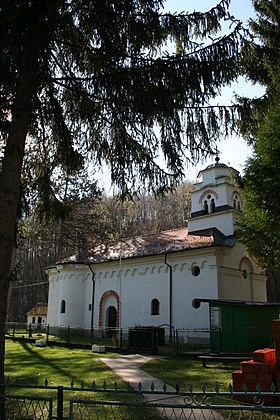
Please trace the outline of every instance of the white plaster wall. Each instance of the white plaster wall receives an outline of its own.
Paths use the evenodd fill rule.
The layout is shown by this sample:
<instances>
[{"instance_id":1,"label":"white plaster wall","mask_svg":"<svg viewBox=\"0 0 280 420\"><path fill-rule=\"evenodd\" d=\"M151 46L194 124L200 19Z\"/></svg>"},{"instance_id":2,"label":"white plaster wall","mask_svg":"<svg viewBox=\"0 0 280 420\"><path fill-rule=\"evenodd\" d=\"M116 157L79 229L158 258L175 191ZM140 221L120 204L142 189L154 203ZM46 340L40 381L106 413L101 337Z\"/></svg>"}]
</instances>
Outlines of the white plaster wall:
<instances>
[{"instance_id":1,"label":"white plaster wall","mask_svg":"<svg viewBox=\"0 0 280 420\"><path fill-rule=\"evenodd\" d=\"M92 265L92 268L95 274L95 291L94 314L94 318L93 323L95 327L99 327L99 319L100 301L104 293L108 291L113 291L120 295L120 288L119 273L120 269L119 266L119 262L114 262L110 263L107 263ZM105 320L104 308L108 303L108 296L103 303L103 319L102 326L106 327L105 326ZM117 309L116 300L114 300L114 305Z\"/></svg>"},{"instance_id":2,"label":"white plaster wall","mask_svg":"<svg viewBox=\"0 0 280 420\"><path fill-rule=\"evenodd\" d=\"M244 262L244 257L247 257L246 248L241 244L238 241L233 248L220 248L219 257L220 272L219 285L219 298L224 299L236 299L252 301L255 300L266 302L267 301L266 286L266 277L260 274L262 270L255 264ZM248 277L244 278L242 275L242 271L245 267L248 271ZM255 277L258 281L254 281Z\"/></svg>"},{"instance_id":3,"label":"white plaster wall","mask_svg":"<svg viewBox=\"0 0 280 420\"><path fill-rule=\"evenodd\" d=\"M63 268L60 268L60 281L58 315L58 325L84 325L84 307L86 284L86 276L84 268L88 269L86 266L78 265L76 266L63 266ZM60 313L60 303L62 300L66 300L66 309L65 313Z\"/></svg>"},{"instance_id":4,"label":"white plaster wall","mask_svg":"<svg viewBox=\"0 0 280 420\"><path fill-rule=\"evenodd\" d=\"M258 270L244 280L240 266L242 259L246 254L244 246L238 243L233 248L217 247L182 252L167 256L167 261L172 267L172 290L173 302L172 323L175 328L194 327L205 327L209 325L208 305L203 305L198 309L192 308L192 302L194 298L255 300L266 301L265 277L261 276L259 268L255 264L253 270ZM164 262L164 255L130 260L123 260L122 264L115 262L92 265L95 277L94 327L99 327L99 318L100 300L105 292L113 291L120 296L120 327L125 328L136 325L156 325L169 324L169 282L170 276L169 269ZM91 323L91 312L88 308L92 298L92 274L87 266L79 265L74 267L70 265L60 268L60 274L55 271L49 273L50 277L48 323L52 325L78 325L89 327ZM103 304L103 327L106 322L106 310L111 304L117 308L117 302L115 296L107 296ZM160 303L160 315L151 315L151 302L155 297ZM200 269L199 276L193 276L191 271L192 265L198 265ZM66 314L60 314L60 303L63 298L66 302Z\"/></svg>"},{"instance_id":5,"label":"white plaster wall","mask_svg":"<svg viewBox=\"0 0 280 420\"><path fill-rule=\"evenodd\" d=\"M120 324L123 329L136 324L141 325L158 325L167 322L167 294L170 289L166 289L168 280L167 267L163 264L164 256L161 256L160 259L154 258L154 260L146 259L122 262L122 268L118 263L104 264L102 272L98 266L96 268L96 293L95 308L94 312L95 324L98 323L100 300L103 294L109 290L113 290L121 297L120 302ZM154 297L160 301L160 315L151 315L151 301ZM111 304L106 297L103 308L103 324L104 326L106 309Z\"/></svg>"},{"instance_id":6,"label":"white plaster wall","mask_svg":"<svg viewBox=\"0 0 280 420\"><path fill-rule=\"evenodd\" d=\"M59 307L59 300L60 278L60 274L55 270L50 270L48 271L49 279L48 304L47 324L52 325L58 325Z\"/></svg>"},{"instance_id":7,"label":"white plaster wall","mask_svg":"<svg viewBox=\"0 0 280 420\"><path fill-rule=\"evenodd\" d=\"M103 267L103 273L97 268L96 294L94 324L98 324L100 298L108 290L113 290L121 296L120 309L120 323L122 328L137 325L156 325L169 324L169 269L164 263L164 256L131 261L123 261L121 271L117 271L117 266L113 263ZM172 294L173 298L172 307L172 323L175 328L190 326L205 327L209 325L208 307L205 306L198 311L191 306L194 297L217 298L217 287L215 253L213 249L209 253L208 260L203 256L203 252L191 252L175 257L168 257L168 263L173 267ZM151 302L155 297L160 303L160 315L151 315ZM194 277L191 273L192 264L198 265L201 269L200 276ZM107 307L111 304L107 299L103 309L103 327L105 324L105 315Z\"/></svg>"},{"instance_id":8,"label":"white plaster wall","mask_svg":"<svg viewBox=\"0 0 280 420\"><path fill-rule=\"evenodd\" d=\"M108 326L107 311L110 306L112 306L116 308L116 311L118 306L117 304L117 300L115 296L114 295L110 295L106 297L103 303L102 312L102 318L103 320L102 327L104 327Z\"/></svg>"},{"instance_id":9,"label":"white plaster wall","mask_svg":"<svg viewBox=\"0 0 280 420\"><path fill-rule=\"evenodd\" d=\"M165 256L162 256L160 261L149 262L150 266L148 268L147 264L139 264L133 276L131 269L128 273L128 275L123 277L121 309L121 322L123 326L146 325L160 325L169 322L168 310L169 290L169 274L166 266L163 261ZM151 315L151 303L152 299L158 299L160 303L159 315Z\"/></svg>"},{"instance_id":10,"label":"white plaster wall","mask_svg":"<svg viewBox=\"0 0 280 420\"><path fill-rule=\"evenodd\" d=\"M267 291L266 287L267 277L261 274L262 275L252 274L251 277L253 283L254 293L254 300L257 301L267 301Z\"/></svg>"},{"instance_id":11,"label":"white plaster wall","mask_svg":"<svg viewBox=\"0 0 280 420\"><path fill-rule=\"evenodd\" d=\"M217 277L215 251L212 249L208 251L198 251L190 253L184 253L176 262L176 257L172 262L172 256L169 263L174 266L173 279L173 323L177 328L194 327L204 328L209 326L209 313L207 305L203 306L198 310L192 307L192 302L194 298L217 298L218 291L217 288ZM192 275L192 267L195 265L200 268L200 272L198 276Z\"/></svg>"},{"instance_id":12,"label":"white plaster wall","mask_svg":"<svg viewBox=\"0 0 280 420\"><path fill-rule=\"evenodd\" d=\"M188 223L188 228L189 232L196 231L213 227L215 227L221 231L225 236L233 234L233 211L215 213L190 219Z\"/></svg>"},{"instance_id":13,"label":"white plaster wall","mask_svg":"<svg viewBox=\"0 0 280 420\"><path fill-rule=\"evenodd\" d=\"M27 318L27 324L32 324L33 317L35 318L34 324L38 324L38 317L36 314L35 316L33 315L28 315ZM47 317L43 315L44 316L41 316L42 321L41 324L42 326L46 325L46 321Z\"/></svg>"},{"instance_id":14,"label":"white plaster wall","mask_svg":"<svg viewBox=\"0 0 280 420\"><path fill-rule=\"evenodd\" d=\"M85 279L85 284L84 291L85 289L84 300L84 305L83 303L84 312L83 317L84 321L83 323L86 328L89 328L91 325L91 320L92 308L90 311L88 306L92 304L92 289L93 285L92 280L92 274L89 269L84 273Z\"/></svg>"},{"instance_id":15,"label":"white plaster wall","mask_svg":"<svg viewBox=\"0 0 280 420\"><path fill-rule=\"evenodd\" d=\"M215 167L203 171L202 175L201 182L195 185L195 189L192 195L192 212L196 212L202 210L203 205L203 201L200 200L201 195L212 189L218 194L218 199L215 200L216 206L220 206L228 204L231 205L232 203L231 197L232 193L235 188L234 183L232 177L232 169L227 167Z\"/></svg>"}]
</instances>

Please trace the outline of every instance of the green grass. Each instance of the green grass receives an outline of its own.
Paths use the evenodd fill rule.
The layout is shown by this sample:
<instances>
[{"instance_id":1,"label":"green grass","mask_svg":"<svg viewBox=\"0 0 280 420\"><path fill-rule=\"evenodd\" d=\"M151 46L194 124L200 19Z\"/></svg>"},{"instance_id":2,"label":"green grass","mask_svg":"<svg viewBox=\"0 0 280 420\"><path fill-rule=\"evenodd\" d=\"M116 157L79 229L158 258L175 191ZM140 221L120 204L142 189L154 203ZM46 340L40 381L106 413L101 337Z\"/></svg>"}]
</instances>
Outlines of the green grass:
<instances>
[{"instance_id":1,"label":"green grass","mask_svg":"<svg viewBox=\"0 0 280 420\"><path fill-rule=\"evenodd\" d=\"M36 380L42 385L47 377L50 385L57 386L62 385L69 386L72 380L79 385L83 380L86 386L91 386L92 382L96 381L97 386L102 386L104 380L113 384L117 380L121 381L119 377L102 362L99 359L100 355L93 353L89 350L72 349L68 349L61 347L50 346L42 347L37 347L33 344L22 342L14 342L10 340L6 340L6 352L5 375L14 378L31 378L35 381ZM107 357L111 354L106 354Z\"/></svg>"},{"instance_id":2,"label":"green grass","mask_svg":"<svg viewBox=\"0 0 280 420\"><path fill-rule=\"evenodd\" d=\"M231 374L234 370L240 369L240 365L235 363L229 364L211 364L209 363L207 367L203 367L200 361L176 357L178 358L168 358L154 359L150 361L142 368L144 371L174 387L179 384L180 390L187 391L190 384L198 391L202 385L207 385L207 391L213 391L214 387L217 383L221 386L221 390L226 391L229 385L232 381Z\"/></svg>"},{"instance_id":3,"label":"green grass","mask_svg":"<svg viewBox=\"0 0 280 420\"><path fill-rule=\"evenodd\" d=\"M71 391L64 391L64 411L66 416L69 409L69 398L107 400L119 400L125 402L135 401L135 396L129 394L112 392L81 392L77 390L83 380L85 387L90 387L94 380L97 388L102 388L105 379L108 388L112 390L117 382L119 388L126 389L125 383L100 360L100 354L93 353L89 350L73 349L51 346L37 347L33 344L22 342L15 342L6 339L6 351L5 374L12 379L27 379L29 383L38 383L44 386L44 381L48 377L48 384L55 387L60 385L69 386L73 379L75 386ZM206 391L214 391L215 382L221 386L221 391L226 391L231 381L231 372L239 368L239 364L208 364L206 368L202 367L201 362L184 358L170 358L153 359L143 367L144 371L174 387L178 384L181 392L188 392L188 388L191 383L194 391L200 391L202 384L207 385ZM56 401L56 391L45 389L9 388L9 393L28 396L51 397ZM144 417L140 409L130 417L136 420ZM110 418L113 408L108 405L107 410L102 418ZM151 409L147 414L149 419L158 417ZM106 357L117 356L113 353L106 353ZM124 406L125 413L129 412L130 408ZM91 409L87 406L87 410Z\"/></svg>"},{"instance_id":4,"label":"green grass","mask_svg":"<svg viewBox=\"0 0 280 420\"><path fill-rule=\"evenodd\" d=\"M5 377L10 376L10 382L14 382L15 378L19 379L19 383L38 384L43 386L46 378L48 378L48 385L56 387L60 385L69 387L73 380L75 384L73 389L68 391L64 390L64 414L66 417L70 406L68 403L70 398L83 399L109 400L114 401L120 400L124 402L128 402L135 401L135 396L127 393L107 392L102 392L80 391L74 387L79 388L82 380L85 387L91 387L94 380L97 388L103 388L104 380L106 381L107 389L114 389L117 382L117 387L126 390L126 383L100 360L100 354L93 353L89 350L71 349L53 346L37 347L33 344L22 342L15 342L6 339ZM6 392L10 394L31 397L47 397L56 399L57 391L48 389L7 387ZM98 418L103 419L111 418L113 408L109 405L101 409L105 411ZM136 420L144 419L140 411L133 414L132 418ZM124 418L127 418L127 412L129 413L133 408L123 407ZM154 409L147 410L152 420ZM106 357L114 356L116 354L106 353ZM85 410L91 410L88 405ZM87 415L83 413L81 418ZM56 404L54 408L54 414L56 409Z\"/></svg>"},{"instance_id":5,"label":"green grass","mask_svg":"<svg viewBox=\"0 0 280 420\"><path fill-rule=\"evenodd\" d=\"M124 387L123 381L100 360L100 354L93 353L89 350L75 349L69 349L62 347L49 346L43 347L37 347L33 344L22 342L14 342L11 340L6 340L6 353L5 374L13 379L18 378L29 378L30 381L37 382L43 385L46 378L48 378L49 385L57 386L61 385L65 386L69 386L72 380L78 387L82 380L86 386L90 386L94 380L97 387L102 387L105 379L109 388L114 388L115 381ZM208 365L206 368L202 367L201 362L184 358L171 358L153 359L142 368L147 372L172 386L179 385L181 389L186 390L191 383L195 389L200 389L201 385L205 384L213 389L214 384L219 383L225 390L231 382L231 372L239 368L239 364L232 364L228 365L218 364ZM110 353L106 353L106 357L114 356L116 354Z\"/></svg>"}]
</instances>

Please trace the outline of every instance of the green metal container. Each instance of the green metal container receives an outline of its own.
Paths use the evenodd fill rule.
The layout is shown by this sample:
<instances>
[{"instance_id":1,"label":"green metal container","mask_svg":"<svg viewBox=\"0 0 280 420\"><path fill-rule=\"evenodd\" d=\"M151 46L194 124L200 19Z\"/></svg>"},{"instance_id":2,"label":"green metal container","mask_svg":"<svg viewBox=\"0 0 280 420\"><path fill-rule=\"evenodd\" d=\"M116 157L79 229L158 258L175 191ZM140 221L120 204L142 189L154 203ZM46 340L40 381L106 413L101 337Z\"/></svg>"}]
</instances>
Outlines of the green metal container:
<instances>
[{"instance_id":1,"label":"green metal container","mask_svg":"<svg viewBox=\"0 0 280 420\"><path fill-rule=\"evenodd\" d=\"M210 338L211 352L219 353L223 352L228 353L234 353L251 352L257 349L273 346L272 331L272 319L279 319L279 304L272 304L248 302L234 302L216 301L214 302L209 302L210 320Z\"/></svg>"},{"instance_id":2,"label":"green metal container","mask_svg":"<svg viewBox=\"0 0 280 420\"><path fill-rule=\"evenodd\" d=\"M210 331L210 340L211 352L216 353L248 353L262 348L273 347L272 324L272 319L279 319L280 307L280 303L268 302L254 302L234 300L214 299L204 299L194 298L192 304L194 308L199 309L202 302L209 303Z\"/></svg>"}]
</instances>

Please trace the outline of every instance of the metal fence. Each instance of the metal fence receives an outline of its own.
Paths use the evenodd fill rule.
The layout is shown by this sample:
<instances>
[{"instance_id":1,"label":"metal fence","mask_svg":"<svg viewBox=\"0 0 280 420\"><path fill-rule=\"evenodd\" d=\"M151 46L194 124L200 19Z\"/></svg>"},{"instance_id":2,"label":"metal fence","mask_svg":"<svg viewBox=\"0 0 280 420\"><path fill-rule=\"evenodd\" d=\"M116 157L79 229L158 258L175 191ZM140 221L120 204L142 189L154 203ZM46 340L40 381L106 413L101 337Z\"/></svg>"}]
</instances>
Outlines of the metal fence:
<instances>
[{"instance_id":1,"label":"metal fence","mask_svg":"<svg viewBox=\"0 0 280 420\"><path fill-rule=\"evenodd\" d=\"M129 342L129 328L100 328L94 327L90 328L86 328L78 326L54 326L38 324L16 323L6 323L6 337L16 340L21 339L36 341L37 340L44 340L48 343L86 347L88 348L94 344L126 350L130 349L137 350L137 345L133 344ZM161 338L159 341L151 340L151 344L144 349L151 353L158 354L175 354L191 350L198 350L209 347L210 337L210 330L206 328L202 329L187 328L176 330L168 325L161 325L156 327L164 332L162 340L162 334L156 336Z\"/></svg>"},{"instance_id":2,"label":"metal fence","mask_svg":"<svg viewBox=\"0 0 280 420\"><path fill-rule=\"evenodd\" d=\"M139 348L135 339L132 343L132 332L133 328L100 328L94 327L90 328L86 328L78 326L55 326L45 325L43 328L41 324L30 324L6 323L6 338L10 338L14 340L45 341L47 345L49 343L60 345L65 345L88 348L93 345L109 347L118 349L131 350L137 350L141 349L152 354L157 354L159 345L171 354L175 354L175 342L174 329L172 329L172 335L170 341L170 328L167 326L151 327L141 327L142 333L147 332L150 337L143 348L143 340L138 340ZM153 334L152 327L156 330L161 330L163 334ZM164 339L157 340L159 336Z\"/></svg>"},{"instance_id":3,"label":"metal fence","mask_svg":"<svg viewBox=\"0 0 280 420\"><path fill-rule=\"evenodd\" d=\"M118 388L116 383L110 389L104 380L103 387L97 388L94 381L91 387L85 387L83 383L76 385L72 383L68 386L50 387L47 380L43 385L36 384L32 385L8 381L3 385L9 393L5 395L0 395L0 420L47 419L67 420L116 419L140 420L147 419L151 420L162 419L213 419L217 420L228 419L279 419L280 415L279 399L280 395L272 383L271 392L263 392L258 387L255 392L248 392L245 386L243 392L234 392L230 386L227 391L222 391L216 384L211 392L203 385L199 391L195 391L191 386L185 391L179 389L175 392L168 392L165 384L161 390L155 390L153 384L145 391L140 383L137 389L132 389L129 384L124 388ZM26 395L36 393L36 397ZM14 395L10 394L12 388Z\"/></svg>"},{"instance_id":4,"label":"metal fence","mask_svg":"<svg viewBox=\"0 0 280 420\"><path fill-rule=\"evenodd\" d=\"M210 327L200 328L193 328L189 327L177 329L176 330L168 325L162 325L154 327L141 327L142 331L154 328L159 330L155 337L152 333L150 342L151 343L143 348L144 338L138 340L139 347L136 342L131 340L133 328L86 328L79 326L56 326L37 324L28 324L6 323L6 337L14 339L44 340L48 343L52 343L58 345L65 345L88 348L94 344L119 349L136 351L143 350L151 354L181 354L193 351L222 353L231 352L251 352L258 347L257 343L260 335L264 341L262 347L271 347L273 344L271 328L253 328L249 327L231 328L225 328L221 331L210 330ZM158 332L164 333L163 335Z\"/></svg>"},{"instance_id":5,"label":"metal fence","mask_svg":"<svg viewBox=\"0 0 280 420\"><path fill-rule=\"evenodd\" d=\"M190 328L184 328L176 329L175 334L175 340L176 344L175 346L176 350L176 354L178 354L193 351L199 351L204 352L210 351L210 331L209 327L201 328L194 328L188 327Z\"/></svg>"}]
</instances>

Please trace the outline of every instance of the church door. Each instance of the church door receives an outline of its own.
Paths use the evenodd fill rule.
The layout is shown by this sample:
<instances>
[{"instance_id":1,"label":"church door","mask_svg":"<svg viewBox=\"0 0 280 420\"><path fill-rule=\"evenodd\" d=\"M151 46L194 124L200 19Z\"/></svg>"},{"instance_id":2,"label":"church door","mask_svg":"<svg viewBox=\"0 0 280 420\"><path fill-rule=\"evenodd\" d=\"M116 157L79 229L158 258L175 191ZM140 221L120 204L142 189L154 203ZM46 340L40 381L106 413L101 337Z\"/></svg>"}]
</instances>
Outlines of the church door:
<instances>
[{"instance_id":1,"label":"church door","mask_svg":"<svg viewBox=\"0 0 280 420\"><path fill-rule=\"evenodd\" d=\"M115 331L117 319L117 311L115 307L114 306L110 306L107 310L107 325L108 337L112 337L112 335L115 335Z\"/></svg>"}]
</instances>

